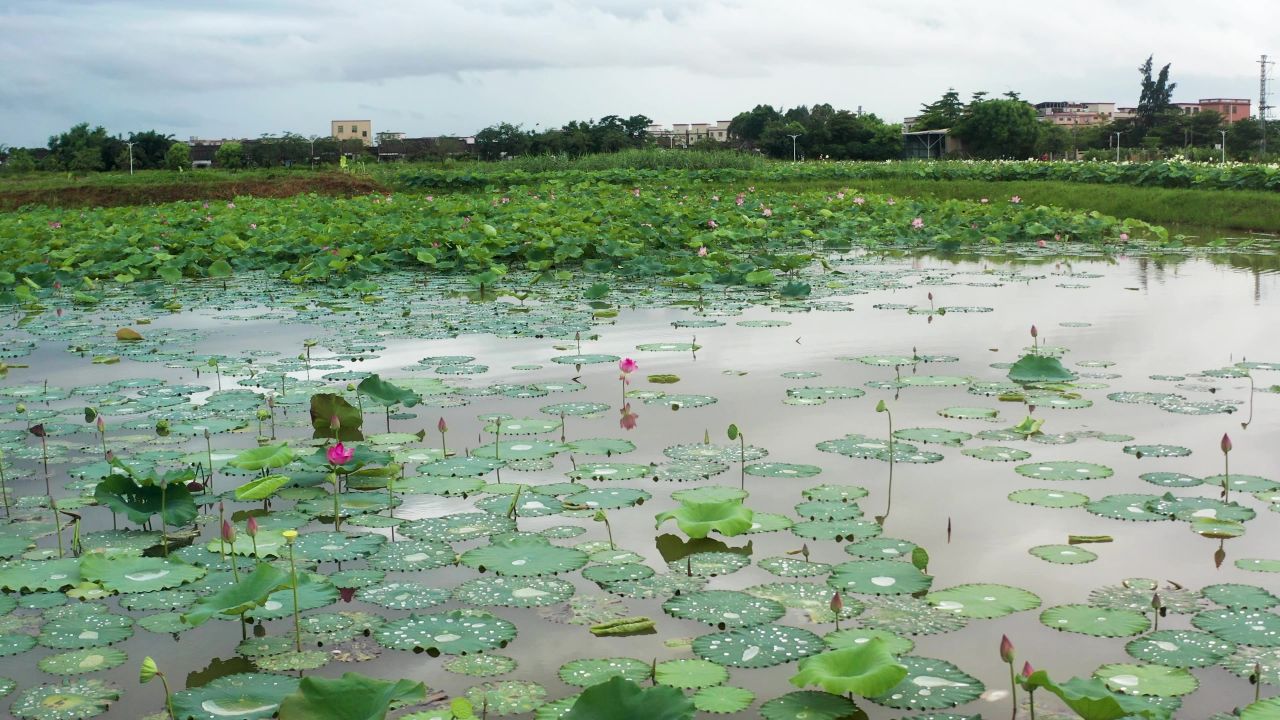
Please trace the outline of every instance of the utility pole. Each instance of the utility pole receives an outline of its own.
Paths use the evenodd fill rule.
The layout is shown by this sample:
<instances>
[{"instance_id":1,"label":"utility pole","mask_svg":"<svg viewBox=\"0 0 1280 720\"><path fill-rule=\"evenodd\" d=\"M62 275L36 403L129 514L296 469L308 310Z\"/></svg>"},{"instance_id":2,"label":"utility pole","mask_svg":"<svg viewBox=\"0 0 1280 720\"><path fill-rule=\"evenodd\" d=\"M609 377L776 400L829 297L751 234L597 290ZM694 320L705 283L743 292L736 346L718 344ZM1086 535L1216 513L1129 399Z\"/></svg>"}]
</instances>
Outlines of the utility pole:
<instances>
[{"instance_id":1,"label":"utility pole","mask_svg":"<svg viewBox=\"0 0 1280 720\"><path fill-rule=\"evenodd\" d=\"M792 138L793 144L793 162L797 162L797 158L796 139L802 134L789 134L788 137Z\"/></svg>"},{"instance_id":2,"label":"utility pole","mask_svg":"<svg viewBox=\"0 0 1280 720\"><path fill-rule=\"evenodd\" d=\"M1116 163L1120 163L1120 137L1123 133L1123 131L1115 131L1114 133L1115 139Z\"/></svg>"},{"instance_id":3,"label":"utility pole","mask_svg":"<svg viewBox=\"0 0 1280 720\"><path fill-rule=\"evenodd\" d=\"M318 136L313 134L314 135L309 136L310 145L309 166L314 166L315 162L315 158L314 143Z\"/></svg>"},{"instance_id":4,"label":"utility pole","mask_svg":"<svg viewBox=\"0 0 1280 720\"><path fill-rule=\"evenodd\" d=\"M1228 131L1224 129L1219 131L1222 137L1221 154L1221 162L1225 165L1225 138Z\"/></svg>"},{"instance_id":5,"label":"utility pole","mask_svg":"<svg viewBox=\"0 0 1280 720\"><path fill-rule=\"evenodd\" d=\"M134 175L133 162L133 158L132 147L137 143L133 142L125 142L128 148L129 158L129 169L130 175Z\"/></svg>"},{"instance_id":6,"label":"utility pole","mask_svg":"<svg viewBox=\"0 0 1280 720\"><path fill-rule=\"evenodd\" d=\"M1270 108L1268 104L1268 76L1269 68L1274 65L1274 61L1268 61L1268 55L1263 54L1258 62L1260 66L1260 88L1258 117L1260 121L1262 130L1261 151L1264 156L1267 150L1267 128L1268 112Z\"/></svg>"}]
</instances>

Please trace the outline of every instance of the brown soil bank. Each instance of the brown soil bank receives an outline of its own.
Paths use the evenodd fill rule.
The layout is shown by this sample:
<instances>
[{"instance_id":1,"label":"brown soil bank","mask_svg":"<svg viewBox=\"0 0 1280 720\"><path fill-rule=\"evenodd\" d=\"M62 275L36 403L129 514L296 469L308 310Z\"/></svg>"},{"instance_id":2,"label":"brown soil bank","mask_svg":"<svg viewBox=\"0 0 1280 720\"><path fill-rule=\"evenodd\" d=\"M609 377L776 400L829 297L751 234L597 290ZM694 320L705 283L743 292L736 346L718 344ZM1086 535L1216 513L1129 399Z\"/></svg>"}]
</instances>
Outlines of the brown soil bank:
<instances>
[{"instance_id":1,"label":"brown soil bank","mask_svg":"<svg viewBox=\"0 0 1280 720\"><path fill-rule=\"evenodd\" d=\"M232 179L186 183L154 184L131 183L111 184L72 184L53 187L9 188L0 187L0 210L11 210L27 205L44 205L54 207L98 207L140 205L193 200L230 200L240 196L280 198L309 193L337 196L352 196L387 191L385 187L369 178L342 173L300 174L282 177Z\"/></svg>"}]
</instances>

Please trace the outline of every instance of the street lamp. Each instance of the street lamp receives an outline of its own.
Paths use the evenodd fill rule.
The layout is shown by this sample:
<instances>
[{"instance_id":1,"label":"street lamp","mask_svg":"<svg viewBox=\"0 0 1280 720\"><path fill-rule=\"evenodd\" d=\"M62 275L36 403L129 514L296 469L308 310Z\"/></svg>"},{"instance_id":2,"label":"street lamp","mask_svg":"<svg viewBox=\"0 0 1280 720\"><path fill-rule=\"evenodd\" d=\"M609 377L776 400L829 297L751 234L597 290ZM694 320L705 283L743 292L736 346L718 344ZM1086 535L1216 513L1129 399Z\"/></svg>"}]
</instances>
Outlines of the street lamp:
<instances>
[{"instance_id":1,"label":"street lamp","mask_svg":"<svg viewBox=\"0 0 1280 720\"><path fill-rule=\"evenodd\" d=\"M796 139L802 134L789 134L788 137L792 138L793 144L793 162L796 162L797 158Z\"/></svg>"},{"instance_id":2,"label":"street lamp","mask_svg":"<svg viewBox=\"0 0 1280 720\"><path fill-rule=\"evenodd\" d=\"M133 173L133 158L132 147L138 143L134 142L125 142L128 148L129 156L129 171L131 176Z\"/></svg>"},{"instance_id":3,"label":"street lamp","mask_svg":"<svg viewBox=\"0 0 1280 720\"><path fill-rule=\"evenodd\" d=\"M1120 160L1120 136L1125 133L1122 131L1117 131L1113 133L1115 137L1116 161L1118 164Z\"/></svg>"},{"instance_id":4,"label":"street lamp","mask_svg":"<svg viewBox=\"0 0 1280 720\"><path fill-rule=\"evenodd\" d=\"M1225 138L1228 131L1224 129L1222 129L1219 131L1222 137L1221 152L1221 162L1225 165Z\"/></svg>"},{"instance_id":5,"label":"street lamp","mask_svg":"<svg viewBox=\"0 0 1280 720\"><path fill-rule=\"evenodd\" d=\"M310 146L309 165L313 166L315 160L314 143L318 136L313 134L309 136Z\"/></svg>"}]
</instances>

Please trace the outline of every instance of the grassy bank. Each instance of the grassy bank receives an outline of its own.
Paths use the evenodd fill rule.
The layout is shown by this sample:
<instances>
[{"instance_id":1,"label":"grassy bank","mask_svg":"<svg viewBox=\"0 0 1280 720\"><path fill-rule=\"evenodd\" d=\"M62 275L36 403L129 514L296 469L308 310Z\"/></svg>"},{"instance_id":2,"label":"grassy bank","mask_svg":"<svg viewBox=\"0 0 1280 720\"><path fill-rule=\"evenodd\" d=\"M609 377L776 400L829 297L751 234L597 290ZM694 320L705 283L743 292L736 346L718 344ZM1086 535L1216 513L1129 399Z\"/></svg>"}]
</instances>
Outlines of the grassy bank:
<instances>
[{"instance_id":1,"label":"grassy bank","mask_svg":"<svg viewBox=\"0 0 1280 720\"><path fill-rule=\"evenodd\" d=\"M204 170L179 173L168 171L143 171L130 175L126 173L92 173L81 175L66 173L37 173L4 177L0 182L0 210L10 210L29 205L44 205L52 207L109 207L152 204L188 200L230 200L239 196L284 197L307 193L337 196L353 196L383 190L383 186L370 176L327 170L294 170L273 169L241 171Z\"/></svg>"},{"instance_id":2,"label":"grassy bank","mask_svg":"<svg viewBox=\"0 0 1280 720\"><path fill-rule=\"evenodd\" d=\"M993 202L1006 202L1016 194L1025 203L1040 204L1080 210L1095 210L1108 215L1133 218L1160 225L1181 225L1209 228L1264 232L1280 232L1280 194L1269 192L1177 189L1091 184L1050 181L1013 181L933 180L909 178L884 179L788 181L761 182L760 186L778 190L816 188L835 190L844 188L909 197L973 200L988 198Z\"/></svg>"}]
</instances>

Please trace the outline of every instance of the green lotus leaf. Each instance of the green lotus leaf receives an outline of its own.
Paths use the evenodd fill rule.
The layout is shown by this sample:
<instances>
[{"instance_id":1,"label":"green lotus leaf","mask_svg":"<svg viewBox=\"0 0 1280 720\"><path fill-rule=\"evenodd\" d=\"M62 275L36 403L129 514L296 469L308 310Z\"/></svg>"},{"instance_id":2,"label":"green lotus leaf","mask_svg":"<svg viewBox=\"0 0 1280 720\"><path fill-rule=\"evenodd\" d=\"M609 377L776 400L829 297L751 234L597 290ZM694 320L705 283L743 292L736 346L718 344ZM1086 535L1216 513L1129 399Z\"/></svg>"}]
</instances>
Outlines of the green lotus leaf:
<instances>
[{"instance_id":1,"label":"green lotus leaf","mask_svg":"<svg viewBox=\"0 0 1280 720\"><path fill-rule=\"evenodd\" d=\"M1008 374L1009 379L1016 383L1069 382L1079 379L1077 375L1064 367L1060 361L1056 358L1043 355L1026 354L1010 367Z\"/></svg>"},{"instance_id":2,"label":"green lotus leaf","mask_svg":"<svg viewBox=\"0 0 1280 720\"><path fill-rule=\"evenodd\" d=\"M741 627L771 622L785 615L785 607L776 601L730 590L711 590L684 594L669 599L663 605L663 611L674 617L701 621L722 629L729 627Z\"/></svg>"},{"instance_id":3,"label":"green lotus leaf","mask_svg":"<svg viewBox=\"0 0 1280 720\"><path fill-rule=\"evenodd\" d=\"M1280 697L1271 697L1251 704L1242 709L1240 713L1240 720L1280 720Z\"/></svg>"},{"instance_id":4,"label":"green lotus leaf","mask_svg":"<svg viewBox=\"0 0 1280 720\"><path fill-rule=\"evenodd\" d=\"M426 687L423 683L406 680L389 681L365 676L354 672L347 672L337 679L317 677L305 677L299 683L297 691L285 698L279 708L279 720L384 720L392 704L421 702L426 697Z\"/></svg>"},{"instance_id":5,"label":"green lotus leaf","mask_svg":"<svg viewBox=\"0 0 1280 720\"><path fill-rule=\"evenodd\" d=\"M825 647L820 637L804 629L778 625L761 625L700 636L694 639L692 646L694 653L702 658L727 667L754 668L771 667L812 655L823 651Z\"/></svg>"},{"instance_id":6,"label":"green lotus leaf","mask_svg":"<svg viewBox=\"0 0 1280 720\"><path fill-rule=\"evenodd\" d=\"M743 688L723 685L700 689L691 697L697 709L702 712L721 714L740 712L748 708L755 698L755 693Z\"/></svg>"},{"instance_id":7,"label":"green lotus leaf","mask_svg":"<svg viewBox=\"0 0 1280 720\"><path fill-rule=\"evenodd\" d=\"M1118 720L1122 718L1139 717L1154 720L1164 720L1169 717L1169 713L1140 698L1128 696L1109 690L1101 680L1074 678L1062 683L1054 683L1044 671L1036 671L1026 682L1030 688L1043 688L1056 695L1084 720Z\"/></svg>"},{"instance_id":8,"label":"green lotus leaf","mask_svg":"<svg viewBox=\"0 0 1280 720\"><path fill-rule=\"evenodd\" d=\"M987 619L1002 617L1011 613L1035 609L1040 606L1041 600L1037 595L1021 588L995 584L967 584L929 593L925 599L941 609L952 611L970 618Z\"/></svg>"},{"instance_id":9,"label":"green lotus leaf","mask_svg":"<svg viewBox=\"0 0 1280 720\"><path fill-rule=\"evenodd\" d=\"M1101 666L1093 675L1102 680L1110 690L1131 695L1172 697L1185 695L1195 691L1199 686L1198 680L1186 669L1156 665L1111 664Z\"/></svg>"},{"instance_id":10,"label":"green lotus leaf","mask_svg":"<svg viewBox=\"0 0 1280 720\"><path fill-rule=\"evenodd\" d=\"M797 691L765 702L760 708L761 717L767 720L844 720L858 717L858 708L851 700L825 692L815 691Z\"/></svg>"},{"instance_id":11,"label":"green lotus leaf","mask_svg":"<svg viewBox=\"0 0 1280 720\"><path fill-rule=\"evenodd\" d=\"M1150 619L1142 613L1129 610L1103 608L1079 604L1050 607L1041 613L1040 620L1044 626L1058 630L1100 637L1121 637L1137 635L1147 630L1150 626Z\"/></svg>"},{"instance_id":12,"label":"green lotus leaf","mask_svg":"<svg viewBox=\"0 0 1280 720\"><path fill-rule=\"evenodd\" d=\"M552 545L545 537L519 535L466 551L460 558L461 563L482 571L491 570L497 574L522 577L553 574L575 570L585 565L588 560L587 554L579 550Z\"/></svg>"},{"instance_id":13,"label":"green lotus leaf","mask_svg":"<svg viewBox=\"0 0 1280 720\"><path fill-rule=\"evenodd\" d=\"M696 711L694 703L676 688L664 686L644 688L625 678L615 676L604 682L585 689L569 711L561 716L561 720L631 720L642 717L648 720L692 720Z\"/></svg>"},{"instance_id":14,"label":"green lotus leaf","mask_svg":"<svg viewBox=\"0 0 1280 720\"><path fill-rule=\"evenodd\" d=\"M415 392L383 380L376 373L363 379L357 386L358 393L373 400L377 403L389 408L396 405L402 405L406 407L413 407L421 401L421 397Z\"/></svg>"},{"instance_id":15,"label":"green lotus leaf","mask_svg":"<svg viewBox=\"0 0 1280 720\"><path fill-rule=\"evenodd\" d=\"M100 554L89 554L80 559L81 574L84 579L98 583L108 591L120 593L145 593L173 588L200 579L207 572L202 568L173 559L150 557L109 556Z\"/></svg>"},{"instance_id":16,"label":"green lotus leaf","mask_svg":"<svg viewBox=\"0 0 1280 720\"><path fill-rule=\"evenodd\" d=\"M1216 664L1236 651L1236 644L1218 638L1207 632L1180 630L1160 630L1129 642L1124 649L1134 658L1166 666L1187 668L1208 666Z\"/></svg>"},{"instance_id":17,"label":"green lotus leaf","mask_svg":"<svg viewBox=\"0 0 1280 720\"><path fill-rule=\"evenodd\" d=\"M633 658L619 657L602 659L588 658L573 660L562 665L558 673L561 680L567 684L579 687L589 687L604 682L613 677L620 677L638 683L649 679L652 671L650 663Z\"/></svg>"},{"instance_id":18,"label":"green lotus leaf","mask_svg":"<svg viewBox=\"0 0 1280 720\"><path fill-rule=\"evenodd\" d=\"M297 456L295 452L286 442L274 445L267 445L245 451L226 462L227 465L238 469L255 472L282 467L292 462Z\"/></svg>"},{"instance_id":19,"label":"green lotus leaf","mask_svg":"<svg viewBox=\"0 0 1280 720\"><path fill-rule=\"evenodd\" d=\"M1280 615L1263 610L1238 609L1204 610L1192 618L1192 624L1197 628L1211 633L1224 640L1243 645L1262 647L1280 647Z\"/></svg>"},{"instance_id":20,"label":"green lotus leaf","mask_svg":"<svg viewBox=\"0 0 1280 720\"><path fill-rule=\"evenodd\" d=\"M237 615L263 605L272 593L291 585L291 579L289 574L269 564L259 563L253 572L241 578L239 582L221 589L211 595L206 596L197 601L188 612L182 615L183 622L197 627L215 615Z\"/></svg>"},{"instance_id":21,"label":"green lotus leaf","mask_svg":"<svg viewBox=\"0 0 1280 720\"><path fill-rule=\"evenodd\" d=\"M516 627L512 623L485 612L470 610L456 610L442 613L424 615L412 614L406 617L386 622L375 631L377 642L386 648L416 652L425 652L433 656L440 654L456 655L472 653L506 646L516 635Z\"/></svg>"},{"instance_id":22,"label":"green lotus leaf","mask_svg":"<svg viewBox=\"0 0 1280 720\"><path fill-rule=\"evenodd\" d=\"M134 523L142 524L154 515L160 514L169 526L181 526L189 524L196 518L198 511L193 497L184 482L168 482L168 478L158 478L159 482L138 483L133 475L116 473L108 476L97 485L94 492L94 498L97 502L125 515ZM184 479L192 474L188 471L180 476L174 476L173 480Z\"/></svg>"},{"instance_id":23,"label":"green lotus leaf","mask_svg":"<svg viewBox=\"0 0 1280 720\"><path fill-rule=\"evenodd\" d=\"M80 720L97 716L107 711L112 702L119 699L120 694L113 684L94 679L84 679L55 685L39 685L26 690L17 697L9 709L14 717L33 720Z\"/></svg>"},{"instance_id":24,"label":"green lotus leaf","mask_svg":"<svg viewBox=\"0 0 1280 720\"><path fill-rule=\"evenodd\" d=\"M704 659L677 659L657 663L654 667L654 680L657 684L686 689L696 689L718 685L724 682L729 676L728 671L720 665Z\"/></svg>"},{"instance_id":25,"label":"green lotus leaf","mask_svg":"<svg viewBox=\"0 0 1280 720\"><path fill-rule=\"evenodd\" d=\"M352 405L340 395L329 393L318 393L310 397L310 415L313 431L313 437L318 438L336 439L342 441L358 441L363 439L362 428L363 416L359 408ZM340 426L337 430L331 429L331 421L334 416L338 418Z\"/></svg>"},{"instance_id":26,"label":"green lotus leaf","mask_svg":"<svg viewBox=\"0 0 1280 720\"><path fill-rule=\"evenodd\" d=\"M833 588L846 592L880 595L911 594L929 589L933 579L912 565L892 560L867 560L846 562L836 566L827 582Z\"/></svg>"},{"instance_id":27,"label":"green lotus leaf","mask_svg":"<svg viewBox=\"0 0 1280 720\"><path fill-rule=\"evenodd\" d=\"M53 592L81 583L80 562L73 558L52 560L19 562L7 567L0 568L0 588L16 592L48 591Z\"/></svg>"},{"instance_id":28,"label":"green lotus leaf","mask_svg":"<svg viewBox=\"0 0 1280 720\"><path fill-rule=\"evenodd\" d=\"M70 651L44 657L38 662L38 666L42 671L56 675L75 675L109 669L121 665L127 659L127 655L122 651L110 648L91 648Z\"/></svg>"},{"instance_id":29,"label":"green lotus leaf","mask_svg":"<svg viewBox=\"0 0 1280 720\"><path fill-rule=\"evenodd\" d=\"M798 667L799 672L788 681L801 688L815 684L830 693L841 695L851 693L863 696L881 695L899 683L908 673L906 666L899 664L887 650L884 641L876 638L863 645L828 651L801 660Z\"/></svg>"},{"instance_id":30,"label":"green lotus leaf","mask_svg":"<svg viewBox=\"0 0 1280 720\"><path fill-rule=\"evenodd\" d=\"M741 534L751 529L753 512L739 501L715 502L683 502L679 508L655 516L658 526L670 519L675 519L679 529L692 539L704 539L713 531L728 537Z\"/></svg>"},{"instance_id":31,"label":"green lotus leaf","mask_svg":"<svg viewBox=\"0 0 1280 720\"><path fill-rule=\"evenodd\" d=\"M202 686L172 693L172 703L175 715L182 720L265 720L276 716L282 702L298 689L299 679L283 675L251 673L241 673L217 678Z\"/></svg>"},{"instance_id":32,"label":"green lotus leaf","mask_svg":"<svg viewBox=\"0 0 1280 720\"><path fill-rule=\"evenodd\" d=\"M905 656L898 661L907 669L900 682L882 694L868 698L873 702L889 707L903 709L940 709L952 707L977 699L985 690L983 683L947 661L917 656Z\"/></svg>"}]
</instances>

